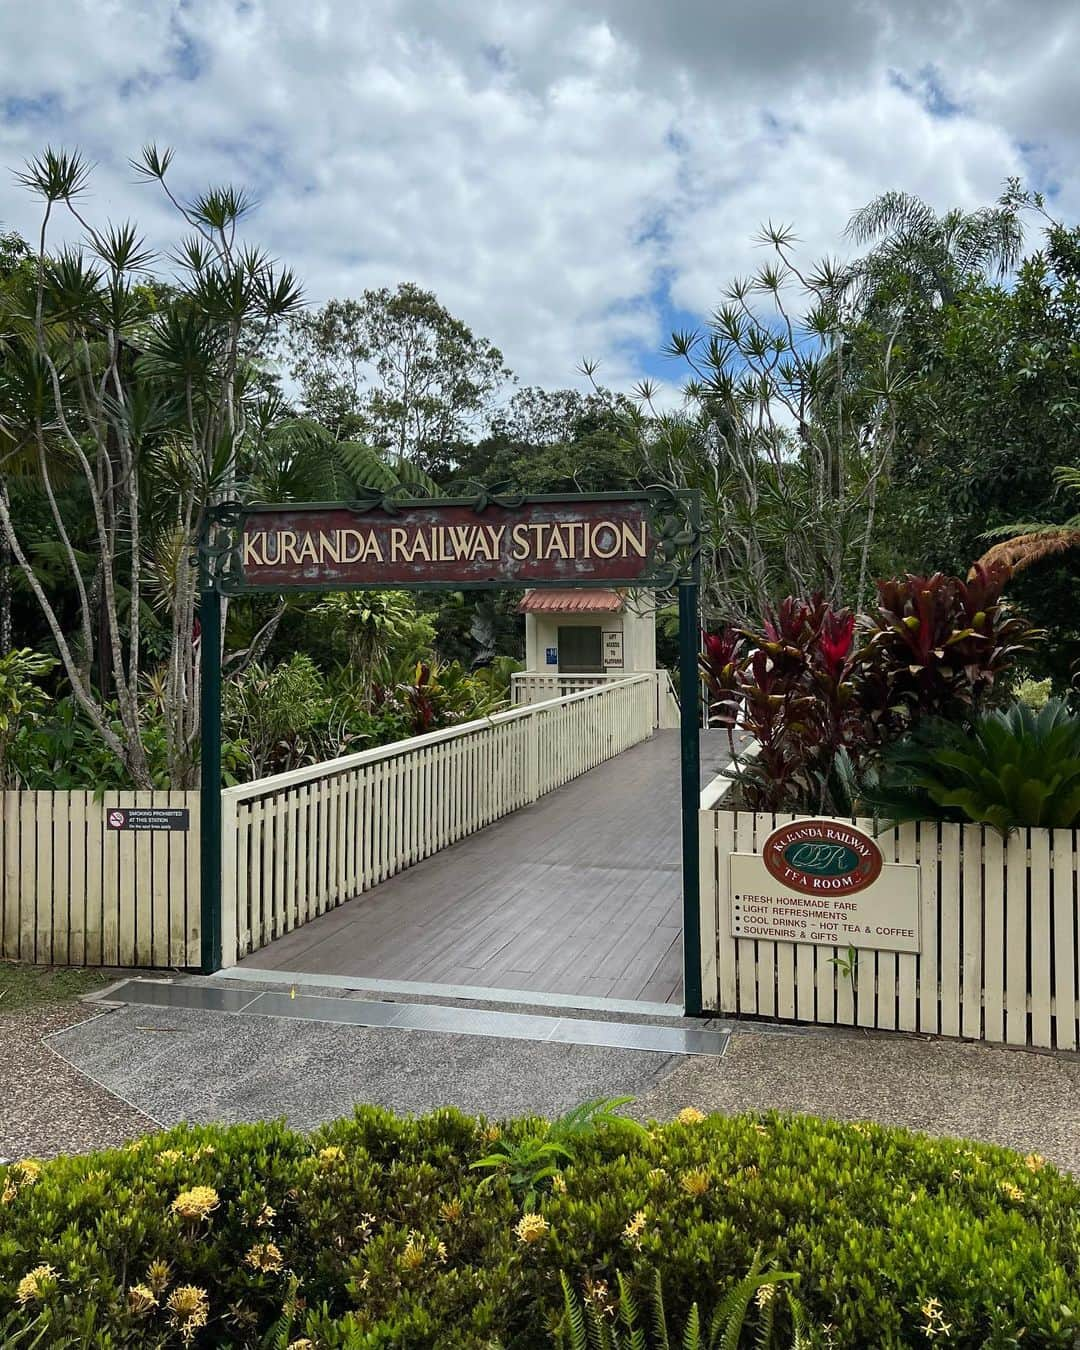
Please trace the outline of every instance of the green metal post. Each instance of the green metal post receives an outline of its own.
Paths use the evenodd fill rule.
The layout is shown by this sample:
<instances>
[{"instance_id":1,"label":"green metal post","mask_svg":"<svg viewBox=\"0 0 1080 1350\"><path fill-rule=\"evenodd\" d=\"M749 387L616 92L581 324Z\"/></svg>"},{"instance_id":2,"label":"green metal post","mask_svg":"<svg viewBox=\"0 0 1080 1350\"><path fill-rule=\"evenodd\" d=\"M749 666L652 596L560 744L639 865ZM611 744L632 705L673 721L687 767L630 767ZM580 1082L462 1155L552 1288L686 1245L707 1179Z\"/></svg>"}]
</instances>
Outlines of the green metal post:
<instances>
[{"instance_id":1,"label":"green metal post","mask_svg":"<svg viewBox=\"0 0 1080 1350\"><path fill-rule=\"evenodd\" d=\"M207 559L201 559L199 614L201 638L201 777L200 781L201 897L201 970L206 975L221 969L221 597L209 575Z\"/></svg>"},{"instance_id":2,"label":"green metal post","mask_svg":"<svg viewBox=\"0 0 1080 1350\"><path fill-rule=\"evenodd\" d=\"M680 580L678 588L679 638L682 837L684 1007L687 1015L699 1015L702 1011L701 955L700 925L699 824L700 777L699 638L698 584L696 576Z\"/></svg>"}]
</instances>

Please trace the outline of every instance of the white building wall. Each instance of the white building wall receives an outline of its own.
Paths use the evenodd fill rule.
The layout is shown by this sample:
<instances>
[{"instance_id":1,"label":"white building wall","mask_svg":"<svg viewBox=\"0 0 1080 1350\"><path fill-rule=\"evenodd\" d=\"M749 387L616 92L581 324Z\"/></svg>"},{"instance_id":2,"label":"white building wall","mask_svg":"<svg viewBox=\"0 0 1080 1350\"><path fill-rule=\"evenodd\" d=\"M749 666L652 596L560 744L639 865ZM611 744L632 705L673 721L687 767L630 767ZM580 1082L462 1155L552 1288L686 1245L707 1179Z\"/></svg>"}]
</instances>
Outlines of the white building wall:
<instances>
[{"instance_id":1,"label":"white building wall","mask_svg":"<svg viewBox=\"0 0 1080 1350\"><path fill-rule=\"evenodd\" d=\"M606 669L628 672L652 671L656 668L655 609L644 600L629 598L627 604L633 606L620 613L526 613L526 640L525 649L526 671L553 674L559 671L559 663L549 663L547 659L548 649L558 649L558 629L569 626L600 627L603 632L619 632L623 640L623 661L621 667L610 667Z\"/></svg>"}]
</instances>

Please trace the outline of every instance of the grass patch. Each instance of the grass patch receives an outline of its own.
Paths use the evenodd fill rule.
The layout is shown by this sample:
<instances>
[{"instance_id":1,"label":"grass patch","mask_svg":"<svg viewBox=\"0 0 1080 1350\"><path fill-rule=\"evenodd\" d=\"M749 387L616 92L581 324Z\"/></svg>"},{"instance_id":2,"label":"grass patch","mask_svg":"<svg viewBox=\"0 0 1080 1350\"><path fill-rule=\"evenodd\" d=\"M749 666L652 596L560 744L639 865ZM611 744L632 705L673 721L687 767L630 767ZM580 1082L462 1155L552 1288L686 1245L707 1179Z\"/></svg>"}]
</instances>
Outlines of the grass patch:
<instances>
[{"instance_id":1,"label":"grass patch","mask_svg":"<svg viewBox=\"0 0 1080 1350\"><path fill-rule=\"evenodd\" d=\"M83 995L103 988L116 978L112 973L98 970L40 966L9 962L0 962L0 1014L29 1007L72 1001Z\"/></svg>"}]
</instances>

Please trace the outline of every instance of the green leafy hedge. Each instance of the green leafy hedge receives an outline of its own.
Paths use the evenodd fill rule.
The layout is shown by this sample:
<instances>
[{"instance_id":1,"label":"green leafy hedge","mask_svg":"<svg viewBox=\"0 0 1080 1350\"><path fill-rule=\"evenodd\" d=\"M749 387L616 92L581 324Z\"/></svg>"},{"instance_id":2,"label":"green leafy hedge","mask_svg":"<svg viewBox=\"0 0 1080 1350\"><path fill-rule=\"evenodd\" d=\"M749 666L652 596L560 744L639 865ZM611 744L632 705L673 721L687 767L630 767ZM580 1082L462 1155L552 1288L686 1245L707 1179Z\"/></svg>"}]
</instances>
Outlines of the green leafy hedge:
<instances>
[{"instance_id":1,"label":"green leafy hedge","mask_svg":"<svg viewBox=\"0 0 1080 1350\"><path fill-rule=\"evenodd\" d=\"M572 1343L562 1273L578 1296L615 1317L620 1286L648 1307L659 1275L671 1325L681 1328L696 1301L705 1320L757 1261L798 1275L778 1289L767 1345L792 1346L791 1290L808 1323L807 1346L1073 1347L1080 1332L1080 1187L1037 1157L878 1127L772 1115L700 1118L699 1112L646 1133L609 1121L574 1138L573 1157L538 1189L535 1210L524 1212L521 1186L471 1166L498 1145L530 1139L547 1128L535 1120L496 1125L446 1110L415 1120L364 1107L309 1137L275 1124L180 1128L117 1151L0 1168L0 1345L151 1347L155 1346L432 1347L464 1350L564 1346ZM755 1342L754 1306L742 1343Z\"/></svg>"}]
</instances>

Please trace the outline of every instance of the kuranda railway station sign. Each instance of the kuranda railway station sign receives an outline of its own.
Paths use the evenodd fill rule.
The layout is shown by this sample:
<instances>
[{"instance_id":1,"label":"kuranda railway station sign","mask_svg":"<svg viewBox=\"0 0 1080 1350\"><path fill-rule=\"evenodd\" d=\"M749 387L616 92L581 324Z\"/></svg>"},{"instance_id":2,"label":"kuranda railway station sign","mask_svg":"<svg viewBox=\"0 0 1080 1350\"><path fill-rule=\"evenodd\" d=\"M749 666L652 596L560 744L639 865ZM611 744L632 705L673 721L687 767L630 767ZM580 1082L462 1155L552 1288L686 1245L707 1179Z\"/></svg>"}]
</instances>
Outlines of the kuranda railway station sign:
<instances>
[{"instance_id":1,"label":"kuranda railway station sign","mask_svg":"<svg viewBox=\"0 0 1080 1350\"><path fill-rule=\"evenodd\" d=\"M657 493L562 497L396 500L389 497L355 504L271 505L219 508L215 550L220 588L225 593L393 587L431 588L569 586L614 586L664 588L675 585L695 533L690 504L681 493Z\"/></svg>"}]
</instances>

